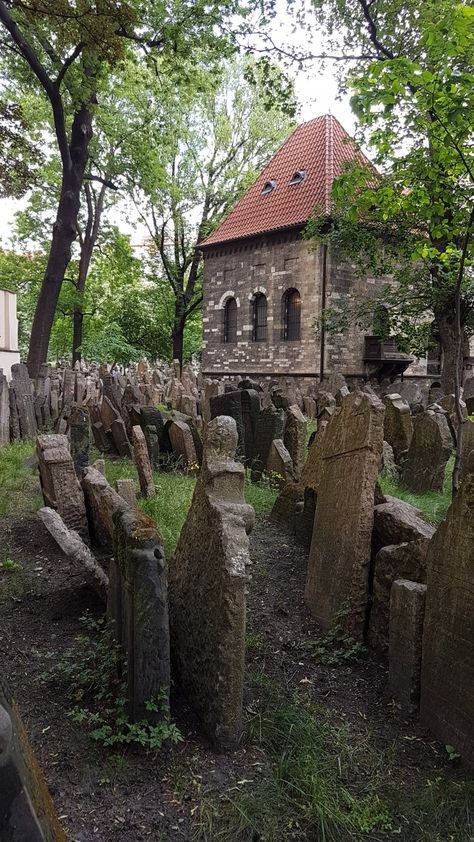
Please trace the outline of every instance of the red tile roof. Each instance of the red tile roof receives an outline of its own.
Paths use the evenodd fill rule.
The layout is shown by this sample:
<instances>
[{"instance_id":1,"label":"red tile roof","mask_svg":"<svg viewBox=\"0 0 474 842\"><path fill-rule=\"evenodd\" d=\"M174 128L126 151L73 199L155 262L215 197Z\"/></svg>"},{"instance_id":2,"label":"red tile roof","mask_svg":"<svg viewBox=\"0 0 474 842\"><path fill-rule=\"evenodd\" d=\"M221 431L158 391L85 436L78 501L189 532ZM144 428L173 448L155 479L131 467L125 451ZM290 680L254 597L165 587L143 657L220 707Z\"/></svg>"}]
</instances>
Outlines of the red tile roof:
<instances>
[{"instance_id":1,"label":"red tile roof","mask_svg":"<svg viewBox=\"0 0 474 842\"><path fill-rule=\"evenodd\" d=\"M229 214L213 233L198 245L204 247L276 230L305 224L316 207L329 214L332 182L342 171L344 163L350 161L369 162L333 115L324 115L299 125L289 137ZM299 170L307 171L304 180L295 186L289 184L294 173ZM276 187L270 193L262 195L262 189L269 180L276 180Z\"/></svg>"}]
</instances>

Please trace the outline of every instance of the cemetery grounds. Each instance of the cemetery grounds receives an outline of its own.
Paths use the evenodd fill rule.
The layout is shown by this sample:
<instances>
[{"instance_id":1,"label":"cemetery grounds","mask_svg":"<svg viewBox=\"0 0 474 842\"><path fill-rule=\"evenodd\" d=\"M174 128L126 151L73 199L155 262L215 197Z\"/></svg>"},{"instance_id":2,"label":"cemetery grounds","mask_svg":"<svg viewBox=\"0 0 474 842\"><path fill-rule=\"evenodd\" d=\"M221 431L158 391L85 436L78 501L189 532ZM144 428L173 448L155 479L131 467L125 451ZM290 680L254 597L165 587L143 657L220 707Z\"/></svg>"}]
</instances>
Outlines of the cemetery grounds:
<instances>
[{"instance_id":1,"label":"cemetery grounds","mask_svg":"<svg viewBox=\"0 0 474 842\"><path fill-rule=\"evenodd\" d=\"M467 842L474 839L474 783L463 770L462 759L451 748L435 742L415 718L402 714L387 693L387 659L353 642L338 623L325 635L310 617L303 600L307 558L304 550L268 518L277 492L266 479L257 485L246 482L246 498L256 509L257 521L251 537L252 578L248 596L247 657L245 699L245 733L239 749L223 755L212 752L200 735L199 726L178 690L173 687L171 737L159 749L131 744L105 745L106 737L92 739L93 717L78 717L86 682L99 688L107 670L107 640L102 623L104 607L85 575L62 554L34 514L42 502L32 443L23 442L0 448L0 656L62 823L70 842L169 842L211 842L221 840L240 842L343 842L347 840L403 840L407 842ZM192 476L175 471L155 474L156 496L139 504L155 520L162 534L169 564L190 504L195 480ZM381 477L382 490L418 506L430 522L439 523L449 506L449 470L443 493L409 494L387 477ZM106 478L137 477L131 461L106 459Z\"/></svg>"}]
</instances>

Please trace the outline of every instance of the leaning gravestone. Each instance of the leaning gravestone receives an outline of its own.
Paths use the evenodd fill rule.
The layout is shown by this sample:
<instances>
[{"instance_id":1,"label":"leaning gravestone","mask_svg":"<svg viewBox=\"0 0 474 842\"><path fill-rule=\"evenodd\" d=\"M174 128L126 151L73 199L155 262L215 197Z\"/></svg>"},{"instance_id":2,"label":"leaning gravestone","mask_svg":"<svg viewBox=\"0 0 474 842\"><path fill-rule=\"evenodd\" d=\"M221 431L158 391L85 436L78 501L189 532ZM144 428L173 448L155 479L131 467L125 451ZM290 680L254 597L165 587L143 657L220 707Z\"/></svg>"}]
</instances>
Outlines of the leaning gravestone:
<instances>
[{"instance_id":1,"label":"leaning gravestone","mask_svg":"<svg viewBox=\"0 0 474 842\"><path fill-rule=\"evenodd\" d=\"M0 678L0 839L4 842L66 842L66 837L60 825L56 812L41 771L33 752L16 704L5 681Z\"/></svg>"},{"instance_id":2,"label":"leaning gravestone","mask_svg":"<svg viewBox=\"0 0 474 842\"><path fill-rule=\"evenodd\" d=\"M316 504L315 523L309 558L305 597L311 613L324 628L328 628L339 612L344 612L347 631L359 640L363 639L369 586L369 572L375 487L382 453L384 406L375 395L354 391L342 398L328 424L322 441L321 472Z\"/></svg>"},{"instance_id":3,"label":"leaning gravestone","mask_svg":"<svg viewBox=\"0 0 474 842\"><path fill-rule=\"evenodd\" d=\"M286 412L283 441L291 457L293 465L293 474L296 481L299 480L304 465L306 453L306 420L298 405L291 405Z\"/></svg>"},{"instance_id":4,"label":"leaning gravestone","mask_svg":"<svg viewBox=\"0 0 474 842\"><path fill-rule=\"evenodd\" d=\"M70 444L72 457L76 474L80 478L83 471L89 463L91 442L90 420L88 411L78 406L73 406L71 412L69 420L70 430Z\"/></svg>"},{"instance_id":5,"label":"leaning gravestone","mask_svg":"<svg viewBox=\"0 0 474 842\"><path fill-rule=\"evenodd\" d=\"M200 719L206 733L216 747L224 749L236 745L241 729L245 646L246 594L250 565L248 535L254 523L254 511L244 500L244 466L234 460L238 439L236 422L228 417L217 417L207 425L202 469L196 485L190 510L182 531L170 572L170 614L172 657L178 680Z\"/></svg>"},{"instance_id":6,"label":"leaning gravestone","mask_svg":"<svg viewBox=\"0 0 474 842\"><path fill-rule=\"evenodd\" d=\"M153 497L155 493L155 489L152 470L145 438L143 431L139 426L132 427L132 439L134 452L135 462L137 470L141 492L143 497L148 498Z\"/></svg>"},{"instance_id":7,"label":"leaning gravestone","mask_svg":"<svg viewBox=\"0 0 474 842\"><path fill-rule=\"evenodd\" d=\"M76 531L84 540L88 540L88 531L84 497L74 469L74 465L66 436L57 434L45 434L37 436L37 454L40 479L45 505L58 511L67 527Z\"/></svg>"},{"instance_id":8,"label":"leaning gravestone","mask_svg":"<svg viewBox=\"0 0 474 842\"><path fill-rule=\"evenodd\" d=\"M443 486L446 464L452 451L453 443L447 419L443 412L429 409L415 417L413 437L403 466L402 475L403 483L411 490L417 492L430 490L441 491Z\"/></svg>"},{"instance_id":9,"label":"leaning gravestone","mask_svg":"<svg viewBox=\"0 0 474 842\"><path fill-rule=\"evenodd\" d=\"M474 454L471 453L468 475L464 479L449 509L445 520L438 529L430 544L427 556L427 587L421 675L421 716L423 721L443 744L453 745L469 766L474 767L474 521Z\"/></svg>"},{"instance_id":10,"label":"leaning gravestone","mask_svg":"<svg viewBox=\"0 0 474 842\"><path fill-rule=\"evenodd\" d=\"M129 716L135 721L150 717L145 704L159 695L166 709L169 705L170 657L167 586L167 574L163 545L153 521L144 514L126 507L116 509L113 516L114 530L114 554L109 567L108 612L113 621L116 639L126 653L128 701Z\"/></svg>"},{"instance_id":11,"label":"leaning gravestone","mask_svg":"<svg viewBox=\"0 0 474 842\"><path fill-rule=\"evenodd\" d=\"M393 450L396 464L400 464L401 457L406 454L409 448L413 434L413 424L411 416L409 404L398 393L394 393L384 396L383 401L385 406L384 425L384 439L389 443Z\"/></svg>"}]
</instances>

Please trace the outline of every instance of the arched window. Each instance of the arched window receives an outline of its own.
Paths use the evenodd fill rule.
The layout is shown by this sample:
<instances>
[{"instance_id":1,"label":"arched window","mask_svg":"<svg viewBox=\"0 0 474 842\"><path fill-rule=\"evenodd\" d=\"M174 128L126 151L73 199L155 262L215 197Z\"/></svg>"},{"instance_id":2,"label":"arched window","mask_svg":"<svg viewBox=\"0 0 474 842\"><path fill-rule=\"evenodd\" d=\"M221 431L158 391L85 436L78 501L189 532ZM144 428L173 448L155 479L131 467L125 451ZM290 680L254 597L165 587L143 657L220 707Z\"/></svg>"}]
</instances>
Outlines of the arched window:
<instances>
[{"instance_id":1,"label":"arched window","mask_svg":"<svg viewBox=\"0 0 474 842\"><path fill-rule=\"evenodd\" d=\"M301 300L299 291L295 289L288 289L283 296L283 339L286 341L295 341L301 339Z\"/></svg>"},{"instance_id":2,"label":"arched window","mask_svg":"<svg viewBox=\"0 0 474 842\"><path fill-rule=\"evenodd\" d=\"M262 293L258 293L253 300L253 330L252 335L253 341L265 341L267 338L267 301L266 296Z\"/></svg>"},{"instance_id":3,"label":"arched window","mask_svg":"<svg viewBox=\"0 0 474 842\"><path fill-rule=\"evenodd\" d=\"M237 340L237 303L235 298L232 297L227 299L224 308L223 339L224 343L235 343Z\"/></svg>"}]
</instances>

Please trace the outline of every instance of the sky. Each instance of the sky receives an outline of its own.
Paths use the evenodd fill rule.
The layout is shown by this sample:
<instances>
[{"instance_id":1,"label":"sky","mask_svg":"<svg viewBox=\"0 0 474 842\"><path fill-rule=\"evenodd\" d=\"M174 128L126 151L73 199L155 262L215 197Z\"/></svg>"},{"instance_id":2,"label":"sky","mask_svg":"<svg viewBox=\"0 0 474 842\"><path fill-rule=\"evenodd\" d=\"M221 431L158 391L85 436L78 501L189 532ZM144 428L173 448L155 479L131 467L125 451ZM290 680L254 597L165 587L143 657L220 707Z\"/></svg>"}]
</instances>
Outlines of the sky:
<instances>
[{"instance_id":1,"label":"sky","mask_svg":"<svg viewBox=\"0 0 474 842\"><path fill-rule=\"evenodd\" d=\"M298 116L299 122L310 120L322 114L331 113L340 121L349 134L353 133L355 120L349 105L349 97L345 95L339 98L334 69L330 64L322 70L315 63L306 65L301 71L294 65L286 70L294 79L297 98L300 108ZM283 48L301 50L302 31L292 32L291 20L287 12L286 0L278 0L276 7L276 14L270 29L271 36L275 44ZM0 199L0 244L8 246L9 236L14 224L14 213L26 205L26 198L20 200ZM133 226L126 222L123 212L118 209L112 221L119 226L121 232L132 235L132 242L137 243L146 235L145 229L139 224ZM305 49L313 54L323 51L323 45L319 33L315 31L310 41L304 32Z\"/></svg>"}]
</instances>

